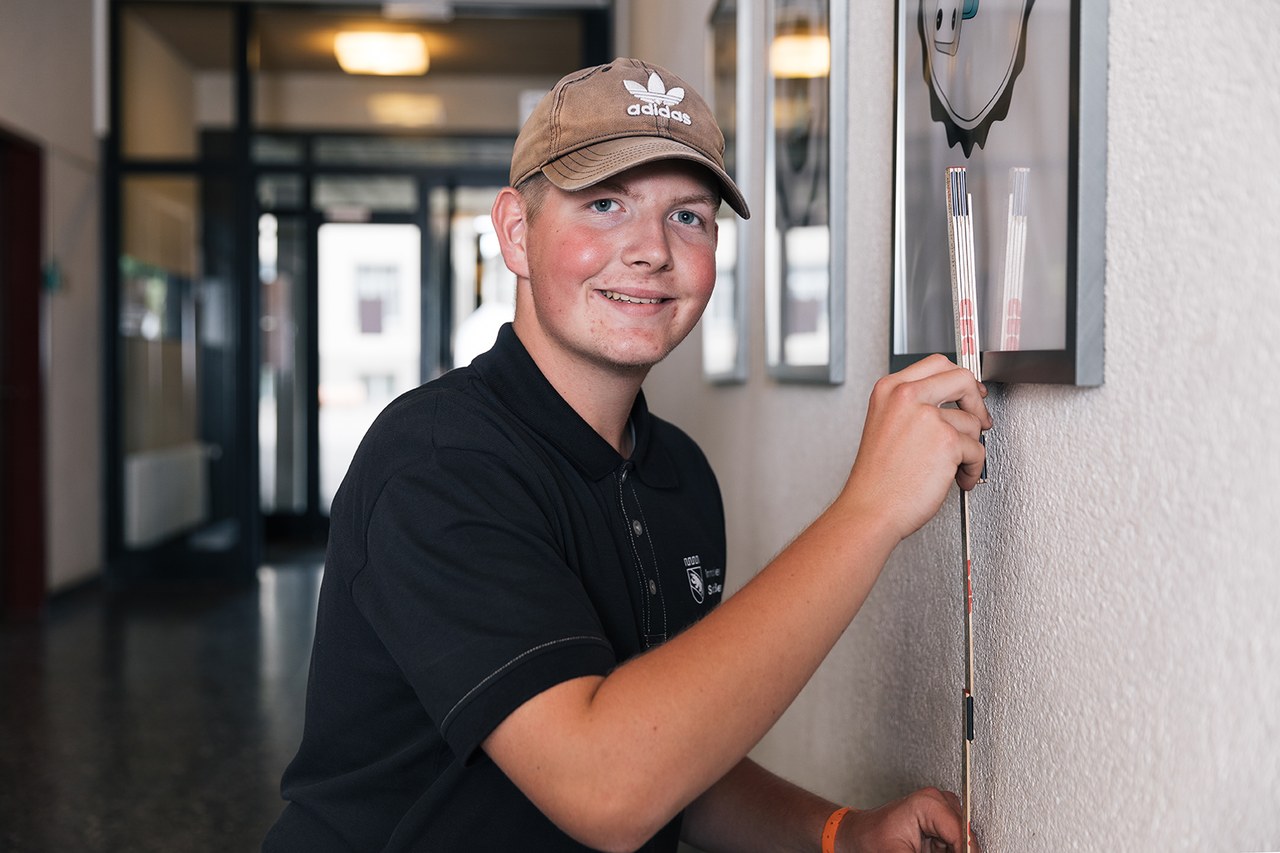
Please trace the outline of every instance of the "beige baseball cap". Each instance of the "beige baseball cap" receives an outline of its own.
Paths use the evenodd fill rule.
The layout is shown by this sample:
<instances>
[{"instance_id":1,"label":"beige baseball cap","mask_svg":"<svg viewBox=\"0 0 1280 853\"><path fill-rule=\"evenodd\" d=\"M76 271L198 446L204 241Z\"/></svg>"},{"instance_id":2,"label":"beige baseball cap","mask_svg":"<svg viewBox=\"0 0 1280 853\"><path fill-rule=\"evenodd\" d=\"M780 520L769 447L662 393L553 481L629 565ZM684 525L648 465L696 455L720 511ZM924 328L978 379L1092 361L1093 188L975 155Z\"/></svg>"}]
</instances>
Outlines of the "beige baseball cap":
<instances>
[{"instance_id":1,"label":"beige baseball cap","mask_svg":"<svg viewBox=\"0 0 1280 853\"><path fill-rule=\"evenodd\" d=\"M666 159L683 159L704 165L718 178L725 202L746 220L750 215L746 201L723 165L724 137L708 105L694 89L669 70L637 59L619 58L610 63L576 71L562 78L532 111L515 142L510 175L513 187L540 170L553 185L567 191L584 189L635 166Z\"/></svg>"}]
</instances>

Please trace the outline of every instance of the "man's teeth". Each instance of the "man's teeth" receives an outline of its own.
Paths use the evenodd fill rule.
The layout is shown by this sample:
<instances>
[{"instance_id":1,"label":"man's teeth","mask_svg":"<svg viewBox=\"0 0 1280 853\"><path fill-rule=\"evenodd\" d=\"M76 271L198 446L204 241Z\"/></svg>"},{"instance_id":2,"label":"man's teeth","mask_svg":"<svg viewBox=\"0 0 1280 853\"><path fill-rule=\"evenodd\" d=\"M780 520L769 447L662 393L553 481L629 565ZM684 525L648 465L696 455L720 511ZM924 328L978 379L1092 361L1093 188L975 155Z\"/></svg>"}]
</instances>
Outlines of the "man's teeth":
<instances>
[{"instance_id":1,"label":"man's teeth","mask_svg":"<svg viewBox=\"0 0 1280 853\"><path fill-rule=\"evenodd\" d=\"M626 303L637 304L657 304L665 300L661 298L643 298L630 296L613 291L603 290L601 294L612 300Z\"/></svg>"}]
</instances>

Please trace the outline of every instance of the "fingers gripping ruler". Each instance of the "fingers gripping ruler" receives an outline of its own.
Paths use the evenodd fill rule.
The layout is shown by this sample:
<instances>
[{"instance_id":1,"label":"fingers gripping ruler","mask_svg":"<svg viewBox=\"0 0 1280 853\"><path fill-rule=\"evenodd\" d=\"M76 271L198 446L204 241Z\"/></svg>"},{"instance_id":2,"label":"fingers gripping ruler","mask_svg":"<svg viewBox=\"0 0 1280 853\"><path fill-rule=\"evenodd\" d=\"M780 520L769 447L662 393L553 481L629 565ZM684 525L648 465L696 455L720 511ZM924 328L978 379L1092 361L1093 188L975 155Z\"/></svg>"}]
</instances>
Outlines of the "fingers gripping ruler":
<instances>
[{"instance_id":1,"label":"fingers gripping ruler","mask_svg":"<svg viewBox=\"0 0 1280 853\"><path fill-rule=\"evenodd\" d=\"M966 171L964 167L947 168L946 201L950 266L956 341L957 363L981 381L980 346L977 305L972 208L972 199L967 190ZM965 832L963 853L969 853L971 829L971 761L974 736L974 666L972 616L973 596L968 492L962 490L959 497L964 577L964 657L965 677L962 711L962 730L961 798Z\"/></svg>"}]
</instances>

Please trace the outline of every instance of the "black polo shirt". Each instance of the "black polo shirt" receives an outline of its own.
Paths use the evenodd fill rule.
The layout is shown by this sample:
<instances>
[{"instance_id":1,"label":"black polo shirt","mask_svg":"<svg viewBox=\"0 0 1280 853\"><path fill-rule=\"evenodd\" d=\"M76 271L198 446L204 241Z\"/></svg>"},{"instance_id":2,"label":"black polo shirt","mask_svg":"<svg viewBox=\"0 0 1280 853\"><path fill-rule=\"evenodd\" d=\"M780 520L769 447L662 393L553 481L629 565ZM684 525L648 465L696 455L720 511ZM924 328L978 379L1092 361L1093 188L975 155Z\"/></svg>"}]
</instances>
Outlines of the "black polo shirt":
<instances>
[{"instance_id":1,"label":"black polo shirt","mask_svg":"<svg viewBox=\"0 0 1280 853\"><path fill-rule=\"evenodd\" d=\"M484 754L479 745L508 714L539 692L574 677L606 674L620 662L667 639L709 611L720 600L725 562L724 518L718 486L706 459L688 435L649 413L640 394L632 411L635 451L625 460L554 391L508 324L490 353L395 400L369 429L335 498L310 671L303 741L281 784L288 804L264 844L265 850L560 851L584 850L545 818ZM675 851L680 819L675 820L644 849Z\"/></svg>"}]
</instances>

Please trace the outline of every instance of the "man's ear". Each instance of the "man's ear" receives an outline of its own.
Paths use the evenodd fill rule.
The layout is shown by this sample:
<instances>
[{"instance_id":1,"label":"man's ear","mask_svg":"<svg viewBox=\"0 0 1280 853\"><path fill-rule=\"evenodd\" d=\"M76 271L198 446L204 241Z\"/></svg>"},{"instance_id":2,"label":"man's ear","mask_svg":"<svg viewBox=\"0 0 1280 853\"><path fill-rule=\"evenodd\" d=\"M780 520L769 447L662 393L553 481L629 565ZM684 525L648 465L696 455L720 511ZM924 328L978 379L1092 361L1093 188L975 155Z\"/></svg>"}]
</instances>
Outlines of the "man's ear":
<instances>
[{"instance_id":1,"label":"man's ear","mask_svg":"<svg viewBox=\"0 0 1280 853\"><path fill-rule=\"evenodd\" d=\"M509 270L519 278L529 278L529 268L527 250L528 219L524 201L520 194L511 187L504 187L494 200L491 212L492 221L496 231L504 261Z\"/></svg>"}]
</instances>

